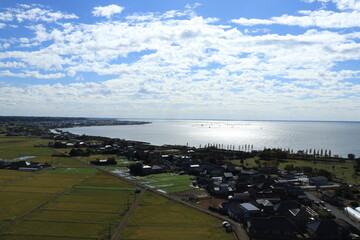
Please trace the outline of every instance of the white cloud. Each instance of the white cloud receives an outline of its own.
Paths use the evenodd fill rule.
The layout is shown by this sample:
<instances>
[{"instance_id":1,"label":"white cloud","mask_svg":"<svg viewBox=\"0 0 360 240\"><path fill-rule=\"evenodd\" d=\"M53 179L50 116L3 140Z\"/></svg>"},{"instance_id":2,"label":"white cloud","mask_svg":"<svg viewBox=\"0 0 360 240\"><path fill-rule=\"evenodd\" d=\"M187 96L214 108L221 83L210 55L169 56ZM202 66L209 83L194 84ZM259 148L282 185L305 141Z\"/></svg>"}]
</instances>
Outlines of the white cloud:
<instances>
[{"instance_id":1,"label":"white cloud","mask_svg":"<svg viewBox=\"0 0 360 240\"><path fill-rule=\"evenodd\" d=\"M36 22L40 21L47 22L55 22L59 20L66 19L77 19L78 17L74 14L69 14L58 11L53 11L52 9L48 9L40 8L43 6L31 5L33 6L27 5L19 5L19 8L10 8L3 12L0 12L0 21L4 21L7 22L15 20L21 23L21 22L26 21L32 21Z\"/></svg>"},{"instance_id":2,"label":"white cloud","mask_svg":"<svg viewBox=\"0 0 360 240\"><path fill-rule=\"evenodd\" d=\"M109 18L113 15L116 14L120 14L124 9L124 7L113 4L110 5L101 7L102 6L94 7L92 14L95 16L100 17L104 17Z\"/></svg>"},{"instance_id":3,"label":"white cloud","mask_svg":"<svg viewBox=\"0 0 360 240\"><path fill-rule=\"evenodd\" d=\"M271 109L282 109L286 104L290 109L283 112L293 114L307 107L306 111L318 113L315 109L322 108L324 114L332 114L334 102L339 106L354 107L354 113L360 113L355 108L360 105L360 100L355 93L359 84L346 80L359 77L359 72L347 70L341 71L332 70L342 61L360 60L360 33L353 31L342 32L317 30L309 30L301 34L271 34L265 31L252 35L255 28L243 32L229 25L225 26L218 24L214 18L205 18L189 12L176 10L163 13L146 13L142 16L136 15L127 16L124 21L109 21L90 24L67 23L54 25L38 24L28 28L33 32L33 36L20 36L11 43L23 47L27 44L39 44L34 48L15 50L16 46L0 54L0 75L5 79L9 77L30 77L42 79L58 79L67 76L75 83L65 84L46 84L23 87L0 87L0 96L10 99L19 106L26 106L26 100L36 103L42 111L51 112L49 101L52 107L67 105L65 111L82 115L93 114L98 111L116 116L120 112L133 118L134 108L144 112L144 116L169 112L176 115L176 111L188 112L195 115L201 112L205 114L207 108L216 111L226 108L228 112L260 112L272 114ZM302 12L303 17L311 18L303 23L292 16L283 16L266 20L266 22L282 22L289 25L307 24L311 26L318 25L326 20L315 20L315 15L324 16L336 14L328 11ZM245 19L243 23L251 21L255 24L257 20ZM76 105L77 112L69 106Z\"/></svg>"},{"instance_id":4,"label":"white cloud","mask_svg":"<svg viewBox=\"0 0 360 240\"><path fill-rule=\"evenodd\" d=\"M265 25L280 24L284 25L305 27L334 28L343 28L360 27L360 12L355 11L351 12L336 12L321 10L316 11L301 11L299 12L302 16L283 15L279 17L273 17L269 19L247 19L245 18L233 19L232 22L242 25L248 26L261 25Z\"/></svg>"},{"instance_id":5,"label":"white cloud","mask_svg":"<svg viewBox=\"0 0 360 240\"><path fill-rule=\"evenodd\" d=\"M6 76L7 77L14 77L27 78L31 77L41 79L56 79L61 78L65 76L66 75L61 73L47 74L42 74L37 71L27 71L23 73L14 73L7 70L3 71L0 71L0 76L2 77Z\"/></svg>"},{"instance_id":6,"label":"white cloud","mask_svg":"<svg viewBox=\"0 0 360 240\"><path fill-rule=\"evenodd\" d=\"M304 1L309 3L316 2L316 1L325 3L330 2L334 3L339 10L360 10L360 1L358 0L304 0Z\"/></svg>"}]
</instances>

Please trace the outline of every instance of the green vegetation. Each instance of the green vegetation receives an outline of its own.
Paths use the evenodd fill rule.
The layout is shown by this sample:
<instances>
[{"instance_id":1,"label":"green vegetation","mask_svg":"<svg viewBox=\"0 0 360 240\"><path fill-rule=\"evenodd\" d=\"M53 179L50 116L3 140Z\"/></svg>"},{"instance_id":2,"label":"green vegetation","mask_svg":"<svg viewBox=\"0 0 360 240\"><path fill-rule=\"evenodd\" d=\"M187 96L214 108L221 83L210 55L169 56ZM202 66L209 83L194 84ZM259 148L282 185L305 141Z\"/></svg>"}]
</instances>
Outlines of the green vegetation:
<instances>
[{"instance_id":1,"label":"green vegetation","mask_svg":"<svg viewBox=\"0 0 360 240\"><path fill-rule=\"evenodd\" d=\"M188 190L194 189L191 185L193 180L189 179L193 177L194 176L186 175L181 175L170 173L163 173L161 174L155 174L142 177L137 177L137 180L142 183L153 186L164 191L172 193L185 191Z\"/></svg>"},{"instance_id":2,"label":"green vegetation","mask_svg":"<svg viewBox=\"0 0 360 240\"><path fill-rule=\"evenodd\" d=\"M97 223L95 222L105 223L110 221L113 222L119 221L121 218L118 214L110 213L106 213L100 212L102 213L94 212L81 212L79 211L75 213L72 211L67 211L45 210L40 210L29 216L28 219L34 220L49 221L80 221L92 222Z\"/></svg>"},{"instance_id":3,"label":"green vegetation","mask_svg":"<svg viewBox=\"0 0 360 240\"><path fill-rule=\"evenodd\" d=\"M360 181L360 176L356 175L355 169L354 162L336 161L322 161L300 160L292 160L290 159L278 161L276 160L268 161L270 160L262 160L258 157L251 157L253 158L248 158L243 161L243 164L255 167L260 166L278 166L282 170L294 170L302 172L309 173L308 171L315 173L324 170L331 173L335 178L341 179L350 184L358 184ZM230 160L234 164L241 165L241 160Z\"/></svg>"},{"instance_id":4,"label":"green vegetation","mask_svg":"<svg viewBox=\"0 0 360 240\"><path fill-rule=\"evenodd\" d=\"M96 173L98 171L95 169L90 167L86 167L78 168L73 167L71 168L59 168L46 170L42 171L45 173L58 174L78 174L87 175Z\"/></svg>"},{"instance_id":5,"label":"green vegetation","mask_svg":"<svg viewBox=\"0 0 360 240\"><path fill-rule=\"evenodd\" d=\"M24 234L32 236L33 235L46 235L61 236L68 237L66 236L75 237L96 237L100 235L104 230L106 226L96 223L86 223L62 222L56 221L52 222L48 221L47 222L39 221L32 221L27 220L18 222L8 229L4 234Z\"/></svg>"},{"instance_id":6,"label":"green vegetation","mask_svg":"<svg viewBox=\"0 0 360 240\"><path fill-rule=\"evenodd\" d=\"M122 236L133 239L232 239L232 235L226 233L220 226L219 220L169 200L169 199L148 191L138 194L133 193L137 186L96 169L73 158L55 156L58 152L46 147L34 147L40 144L47 145L47 140L33 138L0 136L0 158L11 159L19 157L18 150L21 152L19 156L37 156L30 160L51 163L54 167L36 172L24 172L0 169L0 203L0 240L17 240L32 239L36 240L81 239L105 239L109 233L113 233L125 214L140 196L140 204L135 207L124 227ZM190 175L159 174L140 178L137 180L167 191L175 192L192 189ZM126 165L128 161L123 157L117 157L117 160ZM101 167L101 169L118 170L120 167ZM99 155L95 158L105 157L103 155Z\"/></svg>"},{"instance_id":7,"label":"green vegetation","mask_svg":"<svg viewBox=\"0 0 360 240\"><path fill-rule=\"evenodd\" d=\"M147 191L139 207L135 210L128 226L124 229L124 237L130 239L190 239L232 239L232 235L225 232L220 226L220 220L214 218L202 213L174 202L166 198Z\"/></svg>"},{"instance_id":8,"label":"green vegetation","mask_svg":"<svg viewBox=\"0 0 360 240\"><path fill-rule=\"evenodd\" d=\"M75 188L86 189L90 189L107 190L111 190L128 191L132 191L136 189L134 188L129 188L119 187L103 186L75 186Z\"/></svg>"},{"instance_id":9,"label":"green vegetation","mask_svg":"<svg viewBox=\"0 0 360 240\"><path fill-rule=\"evenodd\" d=\"M50 157L54 151L46 147L34 147L35 145L42 144L47 144L48 140L44 141L44 139L35 138L21 137L7 137L3 135L0 135L0 158L7 159L9 160L25 156L35 156L35 158L32 158L31 161L46 162L50 162Z\"/></svg>"}]
</instances>

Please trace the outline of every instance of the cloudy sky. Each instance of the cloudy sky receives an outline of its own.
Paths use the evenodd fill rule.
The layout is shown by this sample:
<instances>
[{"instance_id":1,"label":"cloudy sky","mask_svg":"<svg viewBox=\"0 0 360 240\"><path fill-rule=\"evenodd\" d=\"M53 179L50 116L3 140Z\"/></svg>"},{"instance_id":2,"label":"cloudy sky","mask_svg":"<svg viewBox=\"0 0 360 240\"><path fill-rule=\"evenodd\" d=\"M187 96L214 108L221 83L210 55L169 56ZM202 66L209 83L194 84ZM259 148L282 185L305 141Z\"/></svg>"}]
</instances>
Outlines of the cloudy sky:
<instances>
[{"instance_id":1,"label":"cloudy sky","mask_svg":"<svg viewBox=\"0 0 360 240\"><path fill-rule=\"evenodd\" d=\"M227 119L254 120L278 119L289 120L360 120L360 0L237 0L207 1L131 0L116 1L80 0L49 0L27 1L0 0L0 115L67 116L137 118Z\"/></svg>"}]
</instances>

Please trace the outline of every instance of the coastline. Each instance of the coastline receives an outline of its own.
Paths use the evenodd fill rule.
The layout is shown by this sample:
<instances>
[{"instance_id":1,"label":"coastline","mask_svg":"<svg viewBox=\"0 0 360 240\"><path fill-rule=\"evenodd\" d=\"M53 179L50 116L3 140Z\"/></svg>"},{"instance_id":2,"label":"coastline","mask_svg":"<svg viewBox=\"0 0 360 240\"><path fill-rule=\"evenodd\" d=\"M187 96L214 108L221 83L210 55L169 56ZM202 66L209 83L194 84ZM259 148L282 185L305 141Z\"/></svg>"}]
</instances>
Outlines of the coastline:
<instances>
[{"instance_id":1,"label":"coastline","mask_svg":"<svg viewBox=\"0 0 360 240\"><path fill-rule=\"evenodd\" d=\"M360 150L355 143L359 142L360 122L351 122L351 124L346 124L349 122L323 122L281 121L220 121L206 120L202 121L198 120L162 120L152 121L151 124L128 126L99 126L76 128L77 127L61 129L74 134L126 139L132 141L147 142L154 146L173 145L178 145L196 147L203 146L209 144L216 144L225 146L229 145L233 146L237 149L245 144L254 145L254 149L259 150L266 148L270 148L293 149L295 152L308 149L325 150L331 150L334 155L338 155L344 157L353 152L357 157L360 153Z\"/></svg>"}]
</instances>

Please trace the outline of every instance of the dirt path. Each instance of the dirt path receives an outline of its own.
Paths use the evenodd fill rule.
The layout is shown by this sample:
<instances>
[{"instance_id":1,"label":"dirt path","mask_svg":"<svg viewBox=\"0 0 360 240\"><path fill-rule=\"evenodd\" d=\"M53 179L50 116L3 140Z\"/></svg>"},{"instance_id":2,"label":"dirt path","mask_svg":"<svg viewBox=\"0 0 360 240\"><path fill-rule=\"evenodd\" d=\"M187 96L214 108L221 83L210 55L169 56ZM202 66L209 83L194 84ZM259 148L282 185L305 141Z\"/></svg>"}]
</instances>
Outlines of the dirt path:
<instances>
[{"instance_id":1,"label":"dirt path","mask_svg":"<svg viewBox=\"0 0 360 240\"><path fill-rule=\"evenodd\" d=\"M54 195L44 202L41 203L35 207L25 212L13 219L7 223L0 226L0 233L2 233L17 222L21 220L25 219L34 212L42 208L52 201L53 201L63 195L68 193L70 191L76 186L80 184L86 180L91 177L93 177L93 174L85 177L86 178L81 179L75 184L71 187L67 188L63 191L58 193L51 193ZM23 176L20 178L13 179L11 183L13 182L33 176L36 174L41 173L42 170L34 172L32 172L34 173L29 175ZM6 183L9 184L11 184L10 183Z\"/></svg>"},{"instance_id":2,"label":"dirt path","mask_svg":"<svg viewBox=\"0 0 360 240\"><path fill-rule=\"evenodd\" d=\"M28 217L31 214L36 211L40 209L52 201L67 193L72 190L75 186L80 184L84 181L93 176L91 175L90 175L83 179L82 179L71 187L59 193L54 193L54 195L49 199L30 210L18 216L14 219L5 224L1 225L0 228L0 233L5 231L5 230L13 225L17 222Z\"/></svg>"},{"instance_id":3,"label":"dirt path","mask_svg":"<svg viewBox=\"0 0 360 240\"><path fill-rule=\"evenodd\" d=\"M135 200L130 207L119 224L116 228L111 237L111 240L115 240L120 239L124 229L127 223L133 212L140 203L144 195L144 191L141 191L137 196Z\"/></svg>"},{"instance_id":4,"label":"dirt path","mask_svg":"<svg viewBox=\"0 0 360 240\"><path fill-rule=\"evenodd\" d=\"M115 174L104 169L90 164L90 163L78 158L73 157L73 159L97 169L98 170L106 173L130 183L152 192L163 196L181 204L199 211L209 215L217 218L223 221L228 221L233 227L233 231L234 239L241 240L250 240L244 228L238 223L227 217L208 210L182 200L172 195L169 195L165 193L162 193L143 184L136 182L132 180ZM112 235L111 239L114 240L120 239L122 231L131 215L132 211L137 207L142 197L142 195L135 200L129 210L124 217L124 218L117 227L115 231ZM141 193L145 192L143 190Z\"/></svg>"},{"instance_id":5,"label":"dirt path","mask_svg":"<svg viewBox=\"0 0 360 240\"><path fill-rule=\"evenodd\" d=\"M103 172L105 172L123 180L135 185L152 192L161 195L174 201L181 204L199 211L217 218L220 220L224 221L228 221L233 227L234 233L233 231L234 239L241 240L249 240L249 238L244 228L238 223L227 217L200 207L180 199L175 196L166 194L167 193L162 193L156 190L145 185L124 177L114 174L96 166L92 166L95 168ZM116 240L114 239L121 239L114 236L110 239Z\"/></svg>"}]
</instances>

